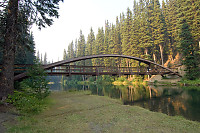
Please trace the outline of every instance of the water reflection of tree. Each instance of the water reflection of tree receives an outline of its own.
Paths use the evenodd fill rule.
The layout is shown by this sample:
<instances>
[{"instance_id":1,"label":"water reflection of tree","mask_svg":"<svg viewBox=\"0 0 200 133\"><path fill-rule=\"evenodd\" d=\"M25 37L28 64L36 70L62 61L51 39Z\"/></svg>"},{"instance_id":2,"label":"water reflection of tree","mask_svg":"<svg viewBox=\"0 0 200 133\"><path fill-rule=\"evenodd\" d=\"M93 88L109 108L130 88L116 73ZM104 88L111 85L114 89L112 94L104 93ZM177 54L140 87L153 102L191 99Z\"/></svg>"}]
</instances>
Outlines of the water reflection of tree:
<instances>
[{"instance_id":1,"label":"water reflection of tree","mask_svg":"<svg viewBox=\"0 0 200 133\"><path fill-rule=\"evenodd\" d=\"M200 108L200 91L191 89L186 91L187 90L180 89L176 87L167 87L169 88L163 87L147 86L143 84L137 84L126 86L115 86L111 84L91 84L88 86L79 85L74 80L74 83L70 82L66 82L68 86L64 89L67 90L71 89L82 90L91 90L92 94L111 97L112 98L119 98L124 104L135 105L157 112L161 112L172 116L177 115L181 115L187 118L192 120L196 120L200 121L200 114L199 116Z\"/></svg>"},{"instance_id":2,"label":"water reflection of tree","mask_svg":"<svg viewBox=\"0 0 200 133\"><path fill-rule=\"evenodd\" d=\"M132 104L136 101L147 99L151 98L150 97L150 91L148 87L142 84L136 84L132 86L131 85L127 86L117 86L117 88L121 91L120 95L120 99L122 100L124 104Z\"/></svg>"},{"instance_id":3,"label":"water reflection of tree","mask_svg":"<svg viewBox=\"0 0 200 133\"><path fill-rule=\"evenodd\" d=\"M96 84L98 85L90 85L90 89L92 93L92 94L96 94L102 96L107 96L113 98L119 98L120 96L120 91L119 90L115 90L117 89L111 84L104 85L100 84Z\"/></svg>"},{"instance_id":4,"label":"water reflection of tree","mask_svg":"<svg viewBox=\"0 0 200 133\"><path fill-rule=\"evenodd\" d=\"M183 92L179 89L161 88L163 87L157 88L149 87L151 94L151 98L147 101L148 100L144 101L138 102L134 105L138 105L148 109L152 111L166 113L164 114L172 115L172 116L180 113L180 109L184 111L185 111L186 108L185 108L184 104L181 99L176 96L179 95Z\"/></svg>"},{"instance_id":5,"label":"water reflection of tree","mask_svg":"<svg viewBox=\"0 0 200 133\"><path fill-rule=\"evenodd\" d=\"M187 93L189 96L189 97L186 103L188 107L189 109L190 107L190 111L187 110L187 114L183 114L185 115L189 115L189 118L192 120L196 120L200 121L200 113L199 115L200 109L200 91L191 89L192 90L188 90Z\"/></svg>"}]
</instances>

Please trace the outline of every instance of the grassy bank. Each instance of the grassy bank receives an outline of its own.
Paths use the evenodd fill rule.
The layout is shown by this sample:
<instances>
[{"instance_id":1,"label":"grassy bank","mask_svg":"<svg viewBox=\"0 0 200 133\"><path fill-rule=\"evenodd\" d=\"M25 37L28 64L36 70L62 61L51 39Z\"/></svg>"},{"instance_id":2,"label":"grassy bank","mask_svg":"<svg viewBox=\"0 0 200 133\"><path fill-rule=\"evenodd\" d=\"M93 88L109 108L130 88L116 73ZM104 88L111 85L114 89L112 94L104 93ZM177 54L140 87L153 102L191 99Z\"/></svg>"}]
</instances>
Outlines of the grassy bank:
<instances>
[{"instance_id":1,"label":"grassy bank","mask_svg":"<svg viewBox=\"0 0 200 133\"><path fill-rule=\"evenodd\" d=\"M184 79L183 80L182 79L180 83L181 85L194 86L200 86L200 79L192 80L188 80Z\"/></svg>"},{"instance_id":2,"label":"grassy bank","mask_svg":"<svg viewBox=\"0 0 200 133\"><path fill-rule=\"evenodd\" d=\"M30 133L38 132L53 133L77 133L82 132L86 133L103 132L114 132L118 133L125 132L143 132L174 132L179 133L193 132L195 133L200 132L200 123L192 121L187 120L181 117L171 117L164 114L149 111L145 109L135 106L128 106L122 105L120 101L115 99L111 99L107 97L105 97L90 95L90 91L82 92L56 92L52 93L50 97L53 101L52 105L42 113L38 115L34 116L34 118L28 117L21 119L17 124L10 127L9 122L9 132Z\"/></svg>"}]
</instances>

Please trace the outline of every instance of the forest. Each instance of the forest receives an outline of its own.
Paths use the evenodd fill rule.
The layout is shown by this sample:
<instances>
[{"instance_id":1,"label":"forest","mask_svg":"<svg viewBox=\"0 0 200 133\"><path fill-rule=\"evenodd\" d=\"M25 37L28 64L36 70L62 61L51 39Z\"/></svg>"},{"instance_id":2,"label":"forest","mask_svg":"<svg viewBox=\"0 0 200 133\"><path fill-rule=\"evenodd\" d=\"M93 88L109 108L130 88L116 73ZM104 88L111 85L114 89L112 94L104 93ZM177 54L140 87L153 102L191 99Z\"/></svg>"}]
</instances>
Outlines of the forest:
<instances>
[{"instance_id":1,"label":"forest","mask_svg":"<svg viewBox=\"0 0 200 133\"><path fill-rule=\"evenodd\" d=\"M116 23L109 23L109 21L105 21L105 27L98 27L98 32L96 35L91 27L89 35L85 36L80 29L80 36L69 44L67 50L64 50L63 59L78 57L89 55L108 54L130 55L131 56L138 57L150 60L167 67L176 67L182 65L186 65L186 77L189 79L195 79L199 76L200 46L200 4L199 0L163 0L161 4L159 0L134 0L133 5L133 9L127 9L126 13L122 13L116 17ZM58 9L59 1L63 0L48 1L46 3L34 1L33 3L25 2L25 3L14 0L10 4L8 0L3 1L5 2L0 2L0 23L1 27L0 32L0 63L3 64L1 78L2 79L1 86L2 89L7 95L8 91L4 88L10 88L7 90L13 90L14 86L14 75L13 64L31 64L35 58L34 43L34 35L30 32L31 25L35 24L40 28L52 25L53 21L52 17L59 18ZM137 62L126 59L114 58L105 58L101 59L95 59L78 62L77 65L115 66L130 66L134 67L140 65L145 65ZM43 61L38 53L37 58L40 58L43 63L47 63L45 56Z\"/></svg>"},{"instance_id":2,"label":"forest","mask_svg":"<svg viewBox=\"0 0 200 133\"><path fill-rule=\"evenodd\" d=\"M200 42L200 2L197 0L170 0L162 1L162 4L160 4L159 0L141 0L138 2L134 1L133 10L128 8L126 13L122 13L116 17L116 22L115 24L105 21L105 27L98 28L98 32L95 36L93 29L91 28L88 36L83 35L82 31L80 29L80 36L69 44L67 50L64 50L63 59L78 57L89 55L108 54L120 54L143 58L153 61L166 67L174 67L182 65L181 58L185 59L185 57L190 55L194 57L194 62L198 65L200 60L199 56ZM77 63L80 65L87 65L110 66L136 66L139 64L135 61L134 61L117 58L115 59L106 58L104 59L95 59L84 61ZM186 40L188 43L183 45L182 40ZM189 25L183 28L184 23L185 24ZM185 34L190 34L190 39L188 35Z\"/></svg>"}]
</instances>

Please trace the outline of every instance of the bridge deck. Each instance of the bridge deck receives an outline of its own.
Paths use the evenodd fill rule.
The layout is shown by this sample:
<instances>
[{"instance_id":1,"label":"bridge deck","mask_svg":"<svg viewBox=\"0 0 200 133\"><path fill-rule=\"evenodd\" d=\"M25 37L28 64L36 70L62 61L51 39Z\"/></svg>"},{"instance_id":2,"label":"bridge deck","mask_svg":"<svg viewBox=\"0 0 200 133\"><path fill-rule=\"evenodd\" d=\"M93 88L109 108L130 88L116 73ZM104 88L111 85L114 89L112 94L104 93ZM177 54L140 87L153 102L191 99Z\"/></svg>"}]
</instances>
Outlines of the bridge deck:
<instances>
[{"instance_id":1,"label":"bridge deck","mask_svg":"<svg viewBox=\"0 0 200 133\"><path fill-rule=\"evenodd\" d=\"M161 69L151 69L144 67L114 67L96 66L78 66L72 65L68 66L62 66L55 69L52 68L46 71L50 75L148 75L165 74L170 73L169 71Z\"/></svg>"},{"instance_id":2,"label":"bridge deck","mask_svg":"<svg viewBox=\"0 0 200 133\"><path fill-rule=\"evenodd\" d=\"M49 75L64 75L68 76L73 75L91 75L95 76L102 75L154 75L161 74L159 75L167 74L171 73L171 72L161 68L151 68L151 69L147 67L115 67L97 66L85 66L67 65L61 65L61 66L48 69L46 72ZM17 80L23 77L26 77L25 74L24 74L20 76L20 73L24 73L31 64L27 64L29 65L15 65L15 75L17 75L15 79L16 80ZM172 70L176 73L177 71L177 69ZM1 64L0 66L0 73L1 71ZM44 68L47 65L43 65Z\"/></svg>"},{"instance_id":3,"label":"bridge deck","mask_svg":"<svg viewBox=\"0 0 200 133\"><path fill-rule=\"evenodd\" d=\"M56 62L51 64L45 65L43 67L46 71L47 69L47 73L51 75L64 75L62 74L69 75L77 74L84 75L88 74L93 75L102 75L106 74L115 75L119 74L124 75L143 74L141 75L150 74L154 75L161 74L161 75L164 74L169 73L177 75L181 77L182 76L178 74L178 72L171 69L165 67L154 62L147 60L141 58L124 55L106 54L104 55L92 55L81 57L73 58ZM130 59L145 63L147 66L152 67L156 66L157 69L151 68L152 69L145 68L147 69L139 68L140 69L132 68L112 68L110 71L109 68L105 67L103 69L98 66L92 66L92 68L89 66L80 66L82 67L78 69L80 70L75 70L75 66L73 69L72 67L66 68L63 69L63 65L65 65L65 66L71 63L83 60L98 58L104 58L107 57L116 57ZM26 68L27 65L23 66L19 66L15 68L16 75L14 79L17 80L23 79L23 78L27 77ZM52 68L56 68L62 69L64 70L54 71L52 70L55 70ZM1 65L0 67L0 73L1 71Z\"/></svg>"}]
</instances>

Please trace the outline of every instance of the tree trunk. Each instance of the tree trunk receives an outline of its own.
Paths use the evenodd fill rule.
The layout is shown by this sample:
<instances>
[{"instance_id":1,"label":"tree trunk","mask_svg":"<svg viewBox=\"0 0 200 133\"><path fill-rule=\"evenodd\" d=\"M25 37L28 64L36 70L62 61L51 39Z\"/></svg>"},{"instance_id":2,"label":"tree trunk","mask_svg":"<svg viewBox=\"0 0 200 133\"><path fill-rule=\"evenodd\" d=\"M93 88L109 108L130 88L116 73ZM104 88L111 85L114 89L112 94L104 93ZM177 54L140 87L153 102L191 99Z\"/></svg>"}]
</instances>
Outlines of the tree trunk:
<instances>
[{"instance_id":1,"label":"tree trunk","mask_svg":"<svg viewBox=\"0 0 200 133\"><path fill-rule=\"evenodd\" d=\"M148 55L148 48L145 48L145 49L144 53L145 51L145 55Z\"/></svg>"},{"instance_id":2,"label":"tree trunk","mask_svg":"<svg viewBox=\"0 0 200 133\"><path fill-rule=\"evenodd\" d=\"M17 34L17 28L16 30L17 24L17 20L18 4L18 0L10 0L8 4L6 20L6 29L5 38L5 42L3 45L3 55L2 68L2 72L0 80L1 81L0 88L0 100L4 99L9 95L7 94L12 94L14 89L14 66L15 50Z\"/></svg>"},{"instance_id":3,"label":"tree trunk","mask_svg":"<svg viewBox=\"0 0 200 133\"><path fill-rule=\"evenodd\" d=\"M153 59L156 64L156 56L153 52Z\"/></svg>"},{"instance_id":4,"label":"tree trunk","mask_svg":"<svg viewBox=\"0 0 200 133\"><path fill-rule=\"evenodd\" d=\"M159 45L160 49L161 59L162 66L164 66L163 55L163 46L161 45Z\"/></svg>"}]
</instances>

